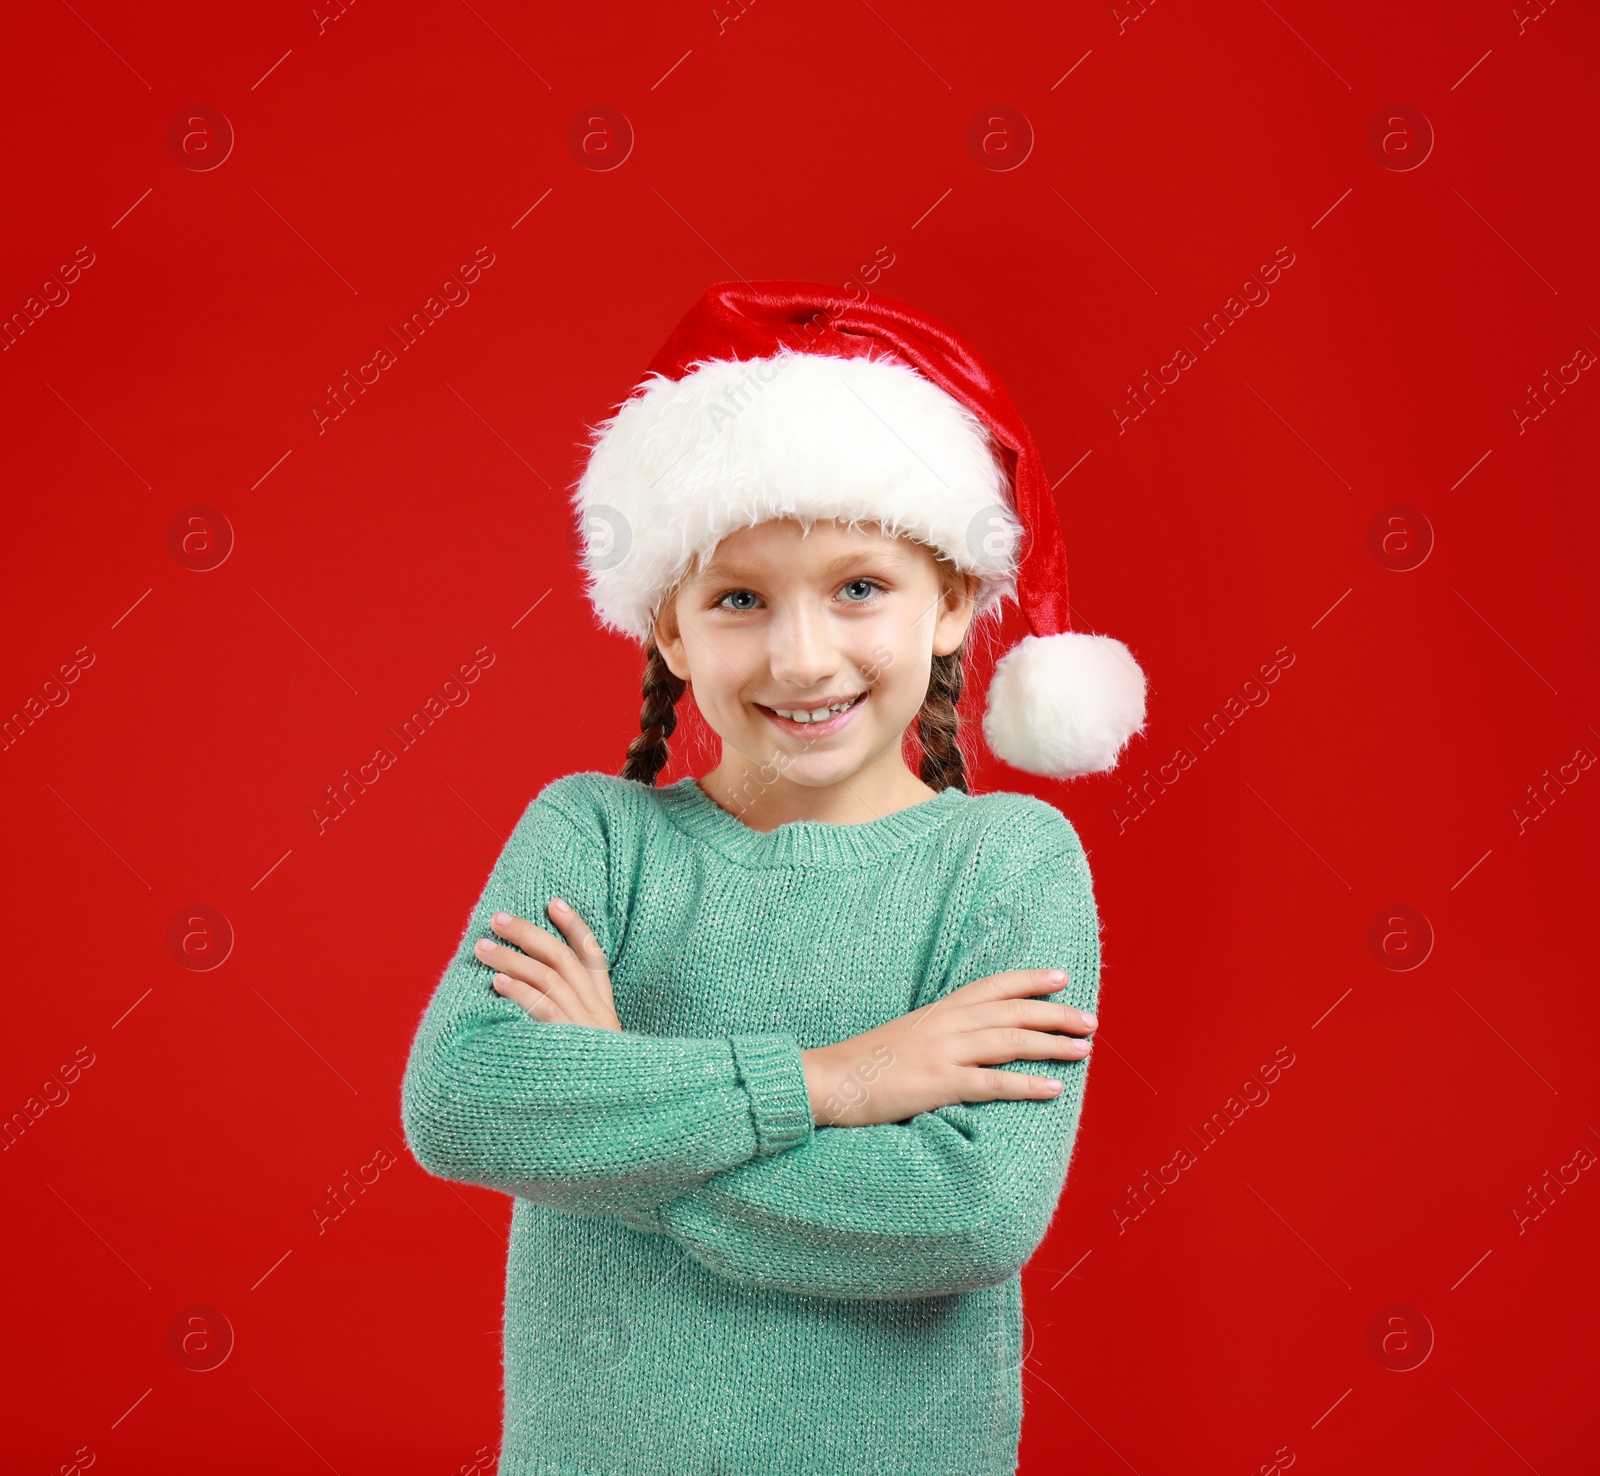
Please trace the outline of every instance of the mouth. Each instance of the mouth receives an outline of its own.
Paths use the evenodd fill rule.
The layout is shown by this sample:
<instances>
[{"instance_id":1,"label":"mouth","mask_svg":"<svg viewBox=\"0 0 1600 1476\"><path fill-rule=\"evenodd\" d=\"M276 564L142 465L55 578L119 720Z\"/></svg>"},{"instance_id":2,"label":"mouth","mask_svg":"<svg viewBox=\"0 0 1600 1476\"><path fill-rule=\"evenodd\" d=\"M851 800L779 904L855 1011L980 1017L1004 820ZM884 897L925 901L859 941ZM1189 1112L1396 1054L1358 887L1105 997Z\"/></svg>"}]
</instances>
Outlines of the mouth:
<instances>
[{"instance_id":1,"label":"mouth","mask_svg":"<svg viewBox=\"0 0 1600 1476\"><path fill-rule=\"evenodd\" d=\"M837 733L853 721L854 715L867 699L869 692L865 690L851 698L842 698L830 703L774 708L759 704L753 704L773 726L788 734L814 740Z\"/></svg>"}]
</instances>

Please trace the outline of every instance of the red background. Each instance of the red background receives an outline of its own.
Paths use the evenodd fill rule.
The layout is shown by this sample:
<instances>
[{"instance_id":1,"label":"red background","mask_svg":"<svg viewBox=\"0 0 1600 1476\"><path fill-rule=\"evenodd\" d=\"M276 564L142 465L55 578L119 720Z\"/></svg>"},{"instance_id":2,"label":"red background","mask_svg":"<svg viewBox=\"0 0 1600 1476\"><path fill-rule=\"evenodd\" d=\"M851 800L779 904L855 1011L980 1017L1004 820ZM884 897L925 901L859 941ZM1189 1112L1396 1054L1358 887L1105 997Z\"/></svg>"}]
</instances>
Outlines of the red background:
<instances>
[{"instance_id":1,"label":"red background","mask_svg":"<svg viewBox=\"0 0 1600 1476\"><path fill-rule=\"evenodd\" d=\"M0 752L8 978L0 1111L26 1125L6 1152L8 1471L206 1472L458 1472L496 1449L506 1197L428 1178L397 1143L399 1080L413 1029L510 826L549 778L619 765L637 708L637 651L595 630L574 568L565 499L586 425L609 411L698 292L729 276L856 282L944 317L992 359L1028 419L1058 490L1079 623L1128 640L1152 678L1151 721L1118 775L1058 787L982 761L975 787L1031 789L1063 807L1088 846L1106 933L1101 1042L1067 1194L1024 1283L1030 1324L1023 1471L1593 1471L1599 1170L1579 1171L1535 1220L1528 1186L1599 1148L1592 962L1580 944L1600 777L1569 764L1600 741L1591 645L1598 365L1518 429L1530 382L1600 345L1595 297L1595 14L1571 0L1521 21L1504 3L1108 5L757 4L724 24L705 6L354 5L322 28L304 4L136 6L81 0L11 18L2 311L27 325L0 358L7 487L0 708L44 707ZM320 835L311 807L482 646L495 662L416 746ZM482 246L495 263L342 417L320 429L311 408ZM1294 265L1120 434L1112 409L1281 247ZM223 514L235 541L221 567L196 573L168 550L173 515L196 504ZM627 116L635 142L619 168L588 168L567 145L569 120L599 103ZM216 970L184 968L167 927L197 904L225 914L236 943ZM228 1319L232 1353L202 1374L168 1350L172 1319L200 1304ZM184 168L167 129L199 105L225 114L236 140L219 168ZM1420 968L1388 968L1368 929L1398 905L1420 910L1435 938ZM968 124L1000 104L1024 115L1034 146L1018 167L968 148ZM1399 504L1433 542L1420 567L1388 568L1368 542L1374 517ZM1295 1064L1207 1150L1193 1132L1280 1049ZM1208 750L1191 734L1282 647L1294 661ZM1368 1326L1395 1305L1433 1330L1420 1368L1369 1349ZM330 1185L384 1149L394 1163L319 1233ZM94 257L65 300L29 323L27 302L79 246ZM1195 1162L1133 1219L1128 1188L1189 1145ZM1424 115L1435 143L1419 166L1420 130L1372 147L1368 125L1402 106ZM27 1103L77 1050L94 1063L35 1120ZM55 707L40 690L80 646L94 657ZM1572 776L1526 824L1514 807L1564 763Z\"/></svg>"}]
</instances>

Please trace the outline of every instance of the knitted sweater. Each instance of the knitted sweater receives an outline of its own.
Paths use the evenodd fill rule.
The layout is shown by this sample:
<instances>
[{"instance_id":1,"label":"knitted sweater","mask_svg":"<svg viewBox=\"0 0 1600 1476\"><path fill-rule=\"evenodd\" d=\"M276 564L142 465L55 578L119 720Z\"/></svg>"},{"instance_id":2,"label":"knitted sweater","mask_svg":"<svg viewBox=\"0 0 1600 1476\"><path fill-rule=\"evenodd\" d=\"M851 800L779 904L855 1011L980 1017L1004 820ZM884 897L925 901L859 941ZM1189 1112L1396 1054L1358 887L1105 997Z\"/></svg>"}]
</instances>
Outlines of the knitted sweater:
<instances>
[{"instance_id":1,"label":"knitted sweater","mask_svg":"<svg viewBox=\"0 0 1600 1476\"><path fill-rule=\"evenodd\" d=\"M413 1153L429 1173L514 1195L506 1280L502 1476L1014 1476L1020 1431L1023 1346L1020 1269L1044 1238L1063 1185L1079 1119L1087 1061L1015 1061L1000 1068L1058 1076L1065 1088L1055 1099L954 1105L881 1126L818 1126L812 1115L799 1052L860 1034L981 977L1014 968L1062 967L1069 981L1049 999L1093 1011L1099 990L1098 922L1085 855L1072 825L1041 799L1006 792L974 797L956 789L863 825L798 821L761 834L717 806L691 778L659 789L591 772L551 782L528 807L498 861L417 1030L403 1079L402 1119ZM621 1032L536 1021L496 992L472 949L498 908L546 926L550 897L565 898L593 930L608 959Z\"/></svg>"}]
</instances>

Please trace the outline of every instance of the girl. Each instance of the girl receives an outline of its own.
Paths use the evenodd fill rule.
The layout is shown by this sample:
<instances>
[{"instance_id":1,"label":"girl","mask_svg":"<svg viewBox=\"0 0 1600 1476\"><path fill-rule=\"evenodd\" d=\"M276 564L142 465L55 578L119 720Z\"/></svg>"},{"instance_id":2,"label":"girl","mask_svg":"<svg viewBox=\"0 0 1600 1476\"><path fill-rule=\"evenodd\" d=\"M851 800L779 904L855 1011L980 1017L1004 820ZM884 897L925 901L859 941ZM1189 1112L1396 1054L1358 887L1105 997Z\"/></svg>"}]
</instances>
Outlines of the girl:
<instances>
[{"instance_id":1,"label":"girl","mask_svg":"<svg viewBox=\"0 0 1600 1476\"><path fill-rule=\"evenodd\" d=\"M503 1476L859 1476L1011 1476L1017 1466L1024 1345L1019 1273L1047 1231L1075 1142L1098 990L1098 924L1086 859L1073 827L1051 806L1026 794L968 794L955 716L970 628L1015 597L1033 632L996 667L983 728L993 750L1021 769L1060 778L1107 769L1144 718L1145 679L1119 641L1067 632L1064 558L1052 504L1029 434L985 363L946 328L909 308L797 282L715 286L684 319L633 396L598 431L577 491L591 598L603 622L647 646L641 726L619 778L584 772L549 783L529 806L497 863L416 1034L403 1080L402 1115L412 1150L428 1172L515 1195L506 1281ZM722 748L705 777L656 785L686 690ZM914 726L919 771L903 756Z\"/></svg>"}]
</instances>

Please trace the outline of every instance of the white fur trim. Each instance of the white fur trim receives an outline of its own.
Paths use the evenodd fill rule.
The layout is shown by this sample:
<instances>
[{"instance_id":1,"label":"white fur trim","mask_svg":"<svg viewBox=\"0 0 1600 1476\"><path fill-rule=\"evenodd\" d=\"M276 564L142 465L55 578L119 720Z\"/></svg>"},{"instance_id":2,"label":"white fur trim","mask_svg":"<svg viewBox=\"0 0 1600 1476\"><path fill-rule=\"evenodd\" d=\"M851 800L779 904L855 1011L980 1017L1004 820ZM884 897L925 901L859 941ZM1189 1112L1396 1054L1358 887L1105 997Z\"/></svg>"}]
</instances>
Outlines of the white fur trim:
<instances>
[{"instance_id":1,"label":"white fur trim","mask_svg":"<svg viewBox=\"0 0 1600 1476\"><path fill-rule=\"evenodd\" d=\"M1015 558L1023 532L1011 508L1008 483L981 421L942 389L899 361L783 352L768 359L703 361L681 380L651 378L593 433L592 451L573 498L582 528L590 599L605 626L644 641L657 604L699 556L708 556L730 532L779 517L878 524L891 535L911 535L982 578L980 612L1015 594Z\"/></svg>"},{"instance_id":2,"label":"white fur trim","mask_svg":"<svg viewBox=\"0 0 1600 1476\"><path fill-rule=\"evenodd\" d=\"M991 750L1014 767L1030 773L1062 779L1113 769L1124 745L1145 723L1146 679L1125 644L1111 637L1074 632L1043 637L1026 636L999 661L992 678L982 727Z\"/></svg>"}]
</instances>

